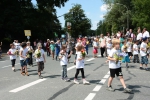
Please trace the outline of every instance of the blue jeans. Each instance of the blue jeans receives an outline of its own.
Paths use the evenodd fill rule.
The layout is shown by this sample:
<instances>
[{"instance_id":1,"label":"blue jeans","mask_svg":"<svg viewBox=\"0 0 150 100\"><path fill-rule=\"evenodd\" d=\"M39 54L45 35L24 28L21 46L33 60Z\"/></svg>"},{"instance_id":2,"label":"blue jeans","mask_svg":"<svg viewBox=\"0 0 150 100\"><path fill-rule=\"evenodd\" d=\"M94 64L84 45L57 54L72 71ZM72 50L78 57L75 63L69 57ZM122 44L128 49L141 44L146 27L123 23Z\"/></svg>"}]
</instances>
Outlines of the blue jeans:
<instances>
[{"instance_id":1,"label":"blue jeans","mask_svg":"<svg viewBox=\"0 0 150 100\"><path fill-rule=\"evenodd\" d=\"M62 65L63 70L62 73L62 79L67 78L67 65Z\"/></svg>"}]
</instances>

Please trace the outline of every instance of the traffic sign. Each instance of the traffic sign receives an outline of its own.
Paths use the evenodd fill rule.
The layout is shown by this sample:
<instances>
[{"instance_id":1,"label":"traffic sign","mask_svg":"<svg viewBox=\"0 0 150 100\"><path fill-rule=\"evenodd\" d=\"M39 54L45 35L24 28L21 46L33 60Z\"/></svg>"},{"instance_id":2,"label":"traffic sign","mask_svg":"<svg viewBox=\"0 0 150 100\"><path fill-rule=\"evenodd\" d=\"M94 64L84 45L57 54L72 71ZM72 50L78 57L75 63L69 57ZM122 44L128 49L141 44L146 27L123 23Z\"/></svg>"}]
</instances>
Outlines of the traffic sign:
<instances>
[{"instance_id":1,"label":"traffic sign","mask_svg":"<svg viewBox=\"0 0 150 100\"><path fill-rule=\"evenodd\" d=\"M24 30L25 34L25 36L31 36L31 30Z\"/></svg>"}]
</instances>

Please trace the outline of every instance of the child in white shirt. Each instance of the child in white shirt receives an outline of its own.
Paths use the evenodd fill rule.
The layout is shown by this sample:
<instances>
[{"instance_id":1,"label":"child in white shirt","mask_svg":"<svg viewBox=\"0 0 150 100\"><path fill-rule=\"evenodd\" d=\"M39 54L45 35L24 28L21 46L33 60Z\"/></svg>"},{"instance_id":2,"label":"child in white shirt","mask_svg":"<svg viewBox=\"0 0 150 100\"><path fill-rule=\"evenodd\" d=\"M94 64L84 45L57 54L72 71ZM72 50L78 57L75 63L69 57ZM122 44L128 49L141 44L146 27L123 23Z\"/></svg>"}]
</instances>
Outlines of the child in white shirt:
<instances>
[{"instance_id":1,"label":"child in white shirt","mask_svg":"<svg viewBox=\"0 0 150 100\"><path fill-rule=\"evenodd\" d=\"M68 61L68 57L72 56L70 55L68 55L67 50L67 49L66 45L63 45L60 52L59 57L60 61L60 65L61 65L63 69L62 72L62 80L65 80L66 82L70 81L70 80L67 75L67 67Z\"/></svg>"},{"instance_id":2,"label":"child in white shirt","mask_svg":"<svg viewBox=\"0 0 150 100\"><path fill-rule=\"evenodd\" d=\"M8 52L7 53L10 57L10 58L12 65L12 69L15 73L15 65L16 59L17 55L16 57L17 51L15 48L15 45L14 44L10 44L10 48Z\"/></svg>"},{"instance_id":3,"label":"child in white shirt","mask_svg":"<svg viewBox=\"0 0 150 100\"><path fill-rule=\"evenodd\" d=\"M130 38L127 39L127 45L126 43L127 49L128 56L131 58L129 59L131 59L133 55L132 52L132 43Z\"/></svg>"},{"instance_id":4,"label":"child in white shirt","mask_svg":"<svg viewBox=\"0 0 150 100\"><path fill-rule=\"evenodd\" d=\"M77 80L78 75L80 71L81 71L83 82L84 85L89 84L89 82L85 80L84 71L84 58L86 57L83 56L81 51L82 51L84 47L83 48L82 44L81 44L77 46L77 51L76 55L77 53L76 64L76 72L74 82L75 84L79 84L79 82Z\"/></svg>"},{"instance_id":5,"label":"child in white shirt","mask_svg":"<svg viewBox=\"0 0 150 100\"><path fill-rule=\"evenodd\" d=\"M116 74L118 77L119 75L120 81L124 89L124 92L131 92L131 90L126 87L123 76L120 62L115 56L117 56L115 55L119 56L120 52L118 51L120 47L120 40L118 39L114 39L112 42L114 48L112 49L108 57L109 62L110 76L109 80L108 81L108 88L106 88L110 91L114 91L114 90L111 85L113 80Z\"/></svg>"},{"instance_id":6,"label":"child in white shirt","mask_svg":"<svg viewBox=\"0 0 150 100\"><path fill-rule=\"evenodd\" d=\"M37 62L38 70L39 79L43 79L43 76L41 76L41 71L45 70L44 69L44 64L46 61L44 53L44 49L43 51L42 46L40 43L38 46L38 48L35 52L36 62Z\"/></svg>"},{"instance_id":7,"label":"child in white shirt","mask_svg":"<svg viewBox=\"0 0 150 100\"><path fill-rule=\"evenodd\" d=\"M108 41L106 45L107 50L107 54L108 56L110 52L112 48L112 46L111 39L108 39Z\"/></svg>"},{"instance_id":8,"label":"child in white shirt","mask_svg":"<svg viewBox=\"0 0 150 100\"><path fill-rule=\"evenodd\" d=\"M133 62L135 63L139 63L139 59L138 52L139 48L138 50L138 45L137 45L139 41L137 39L135 42L134 40L133 51L133 55L134 57Z\"/></svg>"},{"instance_id":9,"label":"child in white shirt","mask_svg":"<svg viewBox=\"0 0 150 100\"><path fill-rule=\"evenodd\" d=\"M146 37L142 39L144 41L141 43L140 50L141 60L140 69L144 69L143 66L144 63L146 68L145 69L145 70L149 70L147 68L148 61L147 54L147 47L148 39Z\"/></svg>"}]
</instances>

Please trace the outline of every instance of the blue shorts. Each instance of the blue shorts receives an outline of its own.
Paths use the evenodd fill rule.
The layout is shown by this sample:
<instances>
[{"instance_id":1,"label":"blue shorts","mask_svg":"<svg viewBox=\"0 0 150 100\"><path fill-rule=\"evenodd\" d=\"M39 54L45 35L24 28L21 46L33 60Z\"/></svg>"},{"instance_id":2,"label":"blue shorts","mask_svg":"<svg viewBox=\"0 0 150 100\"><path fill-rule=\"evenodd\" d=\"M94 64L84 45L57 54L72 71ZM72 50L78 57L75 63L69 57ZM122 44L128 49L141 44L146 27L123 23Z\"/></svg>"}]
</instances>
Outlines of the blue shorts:
<instances>
[{"instance_id":1,"label":"blue shorts","mask_svg":"<svg viewBox=\"0 0 150 100\"><path fill-rule=\"evenodd\" d=\"M27 66L27 60L20 60L21 67Z\"/></svg>"},{"instance_id":2,"label":"blue shorts","mask_svg":"<svg viewBox=\"0 0 150 100\"><path fill-rule=\"evenodd\" d=\"M141 56L141 64L148 64L148 60L147 56Z\"/></svg>"}]
</instances>

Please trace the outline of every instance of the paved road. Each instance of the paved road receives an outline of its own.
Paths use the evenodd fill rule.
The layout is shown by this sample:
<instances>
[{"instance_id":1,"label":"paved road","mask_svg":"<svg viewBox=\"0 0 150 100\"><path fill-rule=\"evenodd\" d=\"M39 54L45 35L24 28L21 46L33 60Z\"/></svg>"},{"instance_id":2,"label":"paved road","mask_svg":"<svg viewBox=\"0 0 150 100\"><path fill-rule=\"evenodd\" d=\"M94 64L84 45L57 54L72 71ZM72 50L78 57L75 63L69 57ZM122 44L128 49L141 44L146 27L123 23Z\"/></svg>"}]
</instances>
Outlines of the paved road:
<instances>
[{"instance_id":1,"label":"paved road","mask_svg":"<svg viewBox=\"0 0 150 100\"><path fill-rule=\"evenodd\" d=\"M118 79L119 78L115 78L113 82L113 86L116 90L115 92L111 92L106 90L107 82L108 76L109 78L109 73L108 64L105 63L106 58L95 58L97 59L92 58L92 54L90 54L89 58L86 58L85 67L85 75L87 80L90 81L91 85L83 85L82 82L81 77L79 77L80 81L81 84L77 85L73 83L73 80L75 72L75 66L71 63L68 66L68 75L71 79L72 81L70 82L65 82L61 80L61 72L62 68L60 66L58 61L54 61L51 57L47 57L47 63L45 64L45 68L43 72L44 79L38 79L37 70L37 66L32 67L28 67L29 72L30 76L22 76L20 73L20 68L19 59L17 59L16 72L12 72L9 60L7 56L5 59L0 60L0 100L149 100L150 96L150 72L148 71L143 70L139 70L139 65L137 64L130 64L130 68L126 69L124 64L122 64L122 66L124 77L126 83L129 88L133 89L133 93L129 94L127 93L123 93L123 89ZM73 61L74 56L73 55L71 61L72 63ZM89 51L92 52L91 48Z\"/></svg>"}]
</instances>

